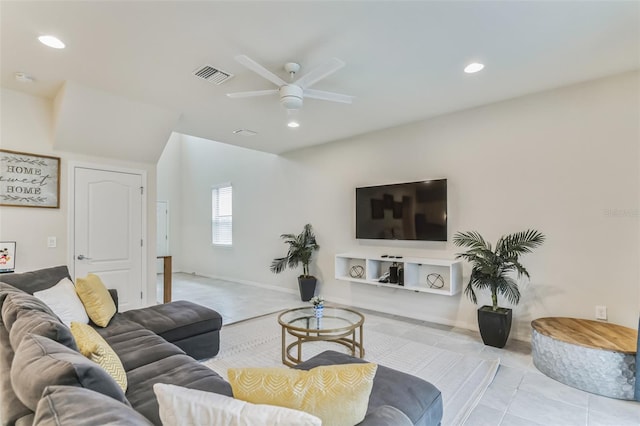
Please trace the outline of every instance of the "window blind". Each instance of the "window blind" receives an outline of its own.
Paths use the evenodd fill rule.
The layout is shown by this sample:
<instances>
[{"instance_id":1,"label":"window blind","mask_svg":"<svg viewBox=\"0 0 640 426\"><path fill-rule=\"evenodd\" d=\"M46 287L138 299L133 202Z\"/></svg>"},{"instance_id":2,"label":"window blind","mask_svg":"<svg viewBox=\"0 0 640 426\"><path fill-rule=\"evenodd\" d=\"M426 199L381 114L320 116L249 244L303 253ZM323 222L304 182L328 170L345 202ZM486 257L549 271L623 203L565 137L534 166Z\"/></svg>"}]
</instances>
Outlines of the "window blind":
<instances>
[{"instance_id":1,"label":"window blind","mask_svg":"<svg viewBox=\"0 0 640 426\"><path fill-rule=\"evenodd\" d=\"M212 243L218 245L232 245L232 186L228 184L217 186L212 189Z\"/></svg>"}]
</instances>

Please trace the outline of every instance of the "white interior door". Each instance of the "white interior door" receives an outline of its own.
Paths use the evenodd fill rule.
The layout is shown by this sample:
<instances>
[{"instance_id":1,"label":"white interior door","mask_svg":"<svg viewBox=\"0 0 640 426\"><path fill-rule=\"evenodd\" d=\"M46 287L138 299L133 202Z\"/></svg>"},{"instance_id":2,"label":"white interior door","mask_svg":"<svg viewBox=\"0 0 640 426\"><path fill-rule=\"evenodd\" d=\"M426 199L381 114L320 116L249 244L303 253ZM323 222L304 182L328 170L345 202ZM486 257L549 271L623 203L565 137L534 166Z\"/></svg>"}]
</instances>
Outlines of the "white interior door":
<instances>
[{"instance_id":1,"label":"white interior door","mask_svg":"<svg viewBox=\"0 0 640 426\"><path fill-rule=\"evenodd\" d=\"M138 174L76 167L74 173L74 277L83 277L90 273L98 275L107 287L119 290L119 309L123 311L141 307L143 292L143 222L142 175Z\"/></svg>"}]
</instances>

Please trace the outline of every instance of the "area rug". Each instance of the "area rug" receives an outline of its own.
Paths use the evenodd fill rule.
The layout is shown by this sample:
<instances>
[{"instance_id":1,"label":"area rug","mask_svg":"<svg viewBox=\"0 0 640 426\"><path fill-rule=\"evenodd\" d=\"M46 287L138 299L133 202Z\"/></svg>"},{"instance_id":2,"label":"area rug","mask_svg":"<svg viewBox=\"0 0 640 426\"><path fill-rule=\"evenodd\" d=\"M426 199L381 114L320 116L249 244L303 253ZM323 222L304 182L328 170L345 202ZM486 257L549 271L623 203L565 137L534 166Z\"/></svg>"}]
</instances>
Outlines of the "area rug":
<instances>
[{"instance_id":1,"label":"area rug","mask_svg":"<svg viewBox=\"0 0 640 426\"><path fill-rule=\"evenodd\" d=\"M442 426L459 426L463 424L493 379L499 365L499 359L484 359L433 346L422 342L428 340L429 334L439 331L414 322L403 321L378 315L367 314L364 326L364 335L365 359L419 377L432 383L442 392L444 413ZM221 333L221 350L216 357L203 363L227 379L227 368L282 366L281 357L281 328L277 321L277 314L270 314L222 327ZM313 342L303 345L303 359L307 359L327 349L344 352L349 350L338 344L326 342Z\"/></svg>"}]
</instances>

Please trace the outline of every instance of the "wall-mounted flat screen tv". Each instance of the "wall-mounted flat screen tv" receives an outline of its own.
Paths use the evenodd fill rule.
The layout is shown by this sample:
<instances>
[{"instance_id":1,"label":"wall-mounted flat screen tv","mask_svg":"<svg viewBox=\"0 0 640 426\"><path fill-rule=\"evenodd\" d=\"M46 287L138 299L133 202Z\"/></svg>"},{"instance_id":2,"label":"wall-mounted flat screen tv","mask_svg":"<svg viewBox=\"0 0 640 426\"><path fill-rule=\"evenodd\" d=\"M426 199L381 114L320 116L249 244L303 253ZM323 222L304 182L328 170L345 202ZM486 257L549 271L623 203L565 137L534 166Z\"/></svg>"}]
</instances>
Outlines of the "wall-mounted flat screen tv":
<instances>
[{"instance_id":1,"label":"wall-mounted flat screen tv","mask_svg":"<svg viewBox=\"0 0 640 426\"><path fill-rule=\"evenodd\" d=\"M419 240L420 241L447 241L447 179L439 179L416 182L356 188L356 239L362 239Z\"/></svg>"}]
</instances>

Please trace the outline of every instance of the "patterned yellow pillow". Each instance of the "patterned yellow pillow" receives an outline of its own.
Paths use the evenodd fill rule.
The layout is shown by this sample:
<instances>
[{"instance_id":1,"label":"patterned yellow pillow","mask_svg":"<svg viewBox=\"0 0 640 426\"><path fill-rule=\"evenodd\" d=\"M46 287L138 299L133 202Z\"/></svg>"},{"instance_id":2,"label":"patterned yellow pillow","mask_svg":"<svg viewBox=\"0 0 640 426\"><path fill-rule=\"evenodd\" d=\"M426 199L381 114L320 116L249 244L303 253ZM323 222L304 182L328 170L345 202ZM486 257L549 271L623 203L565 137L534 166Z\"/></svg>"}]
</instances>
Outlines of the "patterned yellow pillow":
<instances>
[{"instance_id":1,"label":"patterned yellow pillow","mask_svg":"<svg viewBox=\"0 0 640 426\"><path fill-rule=\"evenodd\" d=\"M75 340L79 350L82 354L102 367L116 382L121 387L124 393L126 392L128 384L125 370L118 356L103 338L90 325L76 322L71 322L71 332Z\"/></svg>"},{"instance_id":2,"label":"patterned yellow pillow","mask_svg":"<svg viewBox=\"0 0 640 426\"><path fill-rule=\"evenodd\" d=\"M369 363L360 363L317 367L307 371L282 368L256 368L228 369L228 375L235 398L256 404L264 404L275 405L304 411L321 418L323 426L351 426L362 421L366 413L377 365Z\"/></svg>"},{"instance_id":3,"label":"patterned yellow pillow","mask_svg":"<svg viewBox=\"0 0 640 426\"><path fill-rule=\"evenodd\" d=\"M76 291L81 300L90 319L97 325L101 327L106 327L111 319L115 314L117 309L111 296L99 277L94 274L90 274L85 278L76 278Z\"/></svg>"}]
</instances>

